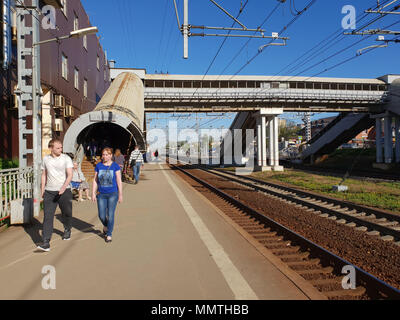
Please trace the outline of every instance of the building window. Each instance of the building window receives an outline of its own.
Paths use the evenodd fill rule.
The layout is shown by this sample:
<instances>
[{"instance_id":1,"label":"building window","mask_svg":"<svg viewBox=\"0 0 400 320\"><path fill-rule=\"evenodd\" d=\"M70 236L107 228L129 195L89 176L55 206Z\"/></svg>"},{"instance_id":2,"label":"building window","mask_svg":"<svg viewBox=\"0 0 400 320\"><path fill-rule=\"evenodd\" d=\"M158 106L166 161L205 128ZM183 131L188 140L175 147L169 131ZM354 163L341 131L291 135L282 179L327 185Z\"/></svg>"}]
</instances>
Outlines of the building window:
<instances>
[{"instance_id":1,"label":"building window","mask_svg":"<svg viewBox=\"0 0 400 320\"><path fill-rule=\"evenodd\" d=\"M88 96L88 86L87 79L84 79L83 91L84 91L83 93L85 98L89 97Z\"/></svg>"},{"instance_id":2,"label":"building window","mask_svg":"<svg viewBox=\"0 0 400 320\"><path fill-rule=\"evenodd\" d=\"M83 46L87 51L87 35L84 35L83 38Z\"/></svg>"},{"instance_id":3,"label":"building window","mask_svg":"<svg viewBox=\"0 0 400 320\"><path fill-rule=\"evenodd\" d=\"M61 2L62 6L63 6L61 10L65 16L66 18L67 16L67 0L61 0Z\"/></svg>"},{"instance_id":4,"label":"building window","mask_svg":"<svg viewBox=\"0 0 400 320\"><path fill-rule=\"evenodd\" d=\"M79 30L79 20L77 15L74 11L74 31Z\"/></svg>"},{"instance_id":5,"label":"building window","mask_svg":"<svg viewBox=\"0 0 400 320\"><path fill-rule=\"evenodd\" d=\"M76 67L74 70L74 83L75 89L79 90L79 71Z\"/></svg>"},{"instance_id":6,"label":"building window","mask_svg":"<svg viewBox=\"0 0 400 320\"><path fill-rule=\"evenodd\" d=\"M63 53L62 55L62 77L66 80L68 80L68 60L67 55L66 57Z\"/></svg>"},{"instance_id":7,"label":"building window","mask_svg":"<svg viewBox=\"0 0 400 320\"><path fill-rule=\"evenodd\" d=\"M97 57L97 69L100 70L100 58L98 54Z\"/></svg>"}]
</instances>

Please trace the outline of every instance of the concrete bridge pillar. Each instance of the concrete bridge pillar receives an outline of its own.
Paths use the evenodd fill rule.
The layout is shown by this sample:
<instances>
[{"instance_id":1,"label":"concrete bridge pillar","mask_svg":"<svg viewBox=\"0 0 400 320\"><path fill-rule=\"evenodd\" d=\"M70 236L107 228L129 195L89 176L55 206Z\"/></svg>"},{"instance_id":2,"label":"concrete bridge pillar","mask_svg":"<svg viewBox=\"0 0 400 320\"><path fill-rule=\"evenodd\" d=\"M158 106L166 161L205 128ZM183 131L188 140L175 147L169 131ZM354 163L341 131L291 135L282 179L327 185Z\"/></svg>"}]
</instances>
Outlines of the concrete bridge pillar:
<instances>
[{"instance_id":1,"label":"concrete bridge pillar","mask_svg":"<svg viewBox=\"0 0 400 320\"><path fill-rule=\"evenodd\" d=\"M256 121L257 140L257 167L262 167L262 132L261 121L261 117L257 116Z\"/></svg>"},{"instance_id":2,"label":"concrete bridge pillar","mask_svg":"<svg viewBox=\"0 0 400 320\"><path fill-rule=\"evenodd\" d=\"M273 140L273 149L272 153L274 153L274 161L273 170L276 171L283 171L283 167L279 165L279 119L277 115L273 117L273 133L274 131L273 139L269 138L272 140Z\"/></svg>"},{"instance_id":3,"label":"concrete bridge pillar","mask_svg":"<svg viewBox=\"0 0 400 320\"><path fill-rule=\"evenodd\" d=\"M392 118L391 116L388 116L384 117L384 149L385 163L392 163L393 157L393 145L392 138L393 140L392 129Z\"/></svg>"},{"instance_id":4,"label":"concrete bridge pillar","mask_svg":"<svg viewBox=\"0 0 400 320\"><path fill-rule=\"evenodd\" d=\"M258 113L254 116L256 116L256 120L257 140L257 161L256 170L259 171L268 171L272 169L267 165L267 150L266 141L267 137L266 130L266 126L267 120L265 115L260 115L262 114Z\"/></svg>"},{"instance_id":5,"label":"concrete bridge pillar","mask_svg":"<svg viewBox=\"0 0 400 320\"><path fill-rule=\"evenodd\" d=\"M375 125L376 133L376 162L378 163L382 163L383 161L382 134L382 118L376 118L376 127Z\"/></svg>"},{"instance_id":6,"label":"concrete bridge pillar","mask_svg":"<svg viewBox=\"0 0 400 320\"><path fill-rule=\"evenodd\" d=\"M279 171L283 171L283 167L279 165L279 143L278 139L279 131L278 127L279 125L278 115L283 113L283 109L279 108L265 108L260 110L260 112L255 115L256 117L257 143L258 144L257 151L257 165L256 170L261 171L268 171L272 170ZM269 161L268 163L267 150L267 132L268 134L269 143L268 145Z\"/></svg>"},{"instance_id":7,"label":"concrete bridge pillar","mask_svg":"<svg viewBox=\"0 0 400 320\"><path fill-rule=\"evenodd\" d=\"M274 121L274 117L272 116L273 117L269 117L268 126L268 130L269 134L268 139L269 137L269 149L268 147L269 153L269 164L272 168L275 164L275 160L274 143L274 125L273 127Z\"/></svg>"}]
</instances>

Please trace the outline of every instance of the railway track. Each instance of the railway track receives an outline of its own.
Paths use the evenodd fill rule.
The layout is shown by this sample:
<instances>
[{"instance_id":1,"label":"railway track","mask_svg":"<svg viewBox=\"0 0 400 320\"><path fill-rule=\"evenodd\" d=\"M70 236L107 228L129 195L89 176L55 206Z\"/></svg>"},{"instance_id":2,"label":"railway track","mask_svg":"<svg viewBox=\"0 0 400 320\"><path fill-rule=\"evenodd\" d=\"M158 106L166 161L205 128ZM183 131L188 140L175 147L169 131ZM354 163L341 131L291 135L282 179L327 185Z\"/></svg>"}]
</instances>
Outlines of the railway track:
<instances>
[{"instance_id":1,"label":"railway track","mask_svg":"<svg viewBox=\"0 0 400 320\"><path fill-rule=\"evenodd\" d=\"M311 166L307 166L300 164L296 164L286 160L281 159L280 162L285 168L291 168L307 172L318 174L322 174L332 176L342 177L346 174L346 170L335 169L331 168L327 169L328 168L320 168ZM365 170L356 169L351 171L350 178L361 180L380 180L392 182L395 181L400 181L400 175L384 173L385 172L373 172Z\"/></svg>"},{"instance_id":2,"label":"railway track","mask_svg":"<svg viewBox=\"0 0 400 320\"><path fill-rule=\"evenodd\" d=\"M400 246L400 215L397 215L347 202L330 198L289 187L284 186L244 176L237 176L233 173L229 172L222 172L217 170L198 168L222 177L228 177L230 180L258 191L272 195L289 204L293 204L310 210L322 217L336 221L337 223L346 225L365 232L371 236L380 236L383 241L391 241Z\"/></svg>"},{"instance_id":3,"label":"railway track","mask_svg":"<svg viewBox=\"0 0 400 320\"><path fill-rule=\"evenodd\" d=\"M211 201L242 228L293 270L309 282L325 296L329 299L400 299L400 291L377 278L327 250L297 233L276 222L270 218L217 188L184 168L170 164L170 166L177 169L187 177L209 190L207 196ZM352 266L357 280L357 287L352 289L344 289L342 284L345 275L342 271L344 266ZM225 176L225 179L232 179L232 176Z\"/></svg>"}]
</instances>

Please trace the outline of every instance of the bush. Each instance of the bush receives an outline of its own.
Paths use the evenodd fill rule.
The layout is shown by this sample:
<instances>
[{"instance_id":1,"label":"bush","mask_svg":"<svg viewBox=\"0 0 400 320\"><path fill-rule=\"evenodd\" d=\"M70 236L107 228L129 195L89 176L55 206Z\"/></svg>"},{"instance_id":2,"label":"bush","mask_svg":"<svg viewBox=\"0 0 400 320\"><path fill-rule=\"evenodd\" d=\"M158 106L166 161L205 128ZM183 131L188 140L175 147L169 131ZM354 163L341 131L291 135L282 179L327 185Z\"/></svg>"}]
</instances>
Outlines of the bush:
<instances>
[{"instance_id":1,"label":"bush","mask_svg":"<svg viewBox=\"0 0 400 320\"><path fill-rule=\"evenodd\" d=\"M7 159L0 159L0 170L9 169L18 168L19 166L19 161L16 159L11 160Z\"/></svg>"}]
</instances>

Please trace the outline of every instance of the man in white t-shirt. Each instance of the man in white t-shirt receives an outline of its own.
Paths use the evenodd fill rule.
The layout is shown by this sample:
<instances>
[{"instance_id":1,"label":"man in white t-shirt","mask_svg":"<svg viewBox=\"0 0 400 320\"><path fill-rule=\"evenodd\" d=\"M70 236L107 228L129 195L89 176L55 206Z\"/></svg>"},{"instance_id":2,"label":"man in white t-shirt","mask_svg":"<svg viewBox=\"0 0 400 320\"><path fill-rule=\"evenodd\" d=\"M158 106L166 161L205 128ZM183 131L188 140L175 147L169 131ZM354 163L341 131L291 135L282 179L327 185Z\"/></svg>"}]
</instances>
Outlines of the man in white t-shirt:
<instances>
[{"instance_id":1,"label":"man in white t-shirt","mask_svg":"<svg viewBox=\"0 0 400 320\"><path fill-rule=\"evenodd\" d=\"M60 207L62 215L64 227L64 231L63 240L70 240L71 235L72 213L72 202L73 196L70 188L70 184L73 174L73 166L72 159L68 156L62 153L62 143L59 139L54 139L49 142L50 155L44 157L42 165L42 176L41 193L44 203L43 240L43 244L37 248L44 251L50 251L50 242L53 231L54 217L57 205Z\"/></svg>"}]
</instances>

